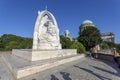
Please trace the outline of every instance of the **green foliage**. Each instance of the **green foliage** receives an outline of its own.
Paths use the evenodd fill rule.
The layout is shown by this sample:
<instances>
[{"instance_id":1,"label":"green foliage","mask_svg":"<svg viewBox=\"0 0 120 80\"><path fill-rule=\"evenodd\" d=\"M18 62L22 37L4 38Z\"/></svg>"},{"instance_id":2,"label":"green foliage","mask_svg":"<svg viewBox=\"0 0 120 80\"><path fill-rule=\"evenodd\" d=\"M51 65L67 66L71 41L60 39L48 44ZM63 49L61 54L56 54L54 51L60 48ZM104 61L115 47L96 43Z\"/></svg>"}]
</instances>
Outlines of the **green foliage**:
<instances>
[{"instance_id":1,"label":"green foliage","mask_svg":"<svg viewBox=\"0 0 120 80\"><path fill-rule=\"evenodd\" d=\"M20 48L19 43L15 41L12 41L10 42L9 43L6 47L5 46L6 50L19 49Z\"/></svg>"},{"instance_id":2,"label":"green foliage","mask_svg":"<svg viewBox=\"0 0 120 80\"><path fill-rule=\"evenodd\" d=\"M65 45L66 38L62 35L60 35L60 43L62 44L62 48L66 48L65 47L66 43Z\"/></svg>"},{"instance_id":3,"label":"green foliage","mask_svg":"<svg viewBox=\"0 0 120 80\"><path fill-rule=\"evenodd\" d=\"M6 51L14 49L25 49L32 48L32 38L25 38L18 36L10 34L4 34L4 35L0 37L0 51Z\"/></svg>"},{"instance_id":4,"label":"green foliage","mask_svg":"<svg viewBox=\"0 0 120 80\"><path fill-rule=\"evenodd\" d=\"M107 43L103 42L102 42L100 46L102 50L103 49L109 49L109 45Z\"/></svg>"},{"instance_id":5,"label":"green foliage","mask_svg":"<svg viewBox=\"0 0 120 80\"><path fill-rule=\"evenodd\" d=\"M86 48L86 50L90 50L91 47L93 47L98 44L101 43L101 38L100 31L95 27L87 27L86 29L81 32L79 32L78 41L82 43Z\"/></svg>"},{"instance_id":6,"label":"green foliage","mask_svg":"<svg viewBox=\"0 0 120 80\"><path fill-rule=\"evenodd\" d=\"M116 48L117 45L115 43L111 42L103 42L105 43L109 46L110 50L112 48Z\"/></svg>"},{"instance_id":7,"label":"green foliage","mask_svg":"<svg viewBox=\"0 0 120 80\"><path fill-rule=\"evenodd\" d=\"M69 48L73 49L77 49L77 52L80 53L85 53L85 47L80 43L76 41L75 42L70 40L71 39L64 37L62 34L60 37L60 41L62 45L62 48L65 49L71 49Z\"/></svg>"},{"instance_id":8,"label":"green foliage","mask_svg":"<svg viewBox=\"0 0 120 80\"><path fill-rule=\"evenodd\" d=\"M117 44L116 47L117 52L120 53L120 44Z\"/></svg>"},{"instance_id":9,"label":"green foliage","mask_svg":"<svg viewBox=\"0 0 120 80\"><path fill-rule=\"evenodd\" d=\"M60 43L62 44L62 48L65 49L69 49L72 43L72 41L68 38L67 38L62 35L60 37Z\"/></svg>"},{"instance_id":10,"label":"green foliage","mask_svg":"<svg viewBox=\"0 0 120 80\"><path fill-rule=\"evenodd\" d=\"M70 47L70 48L75 49L77 49L77 52L80 53L85 53L86 51L85 52L85 47L83 46L84 45L79 42L75 41L76 42L73 42L71 46Z\"/></svg>"},{"instance_id":11,"label":"green foliage","mask_svg":"<svg viewBox=\"0 0 120 80\"><path fill-rule=\"evenodd\" d=\"M5 47L5 46L2 41L2 38L0 38L0 51L4 49Z\"/></svg>"},{"instance_id":12,"label":"green foliage","mask_svg":"<svg viewBox=\"0 0 120 80\"><path fill-rule=\"evenodd\" d=\"M120 44L116 44L112 42L104 42L106 41L102 42L103 43L107 45L108 45L109 49L116 48L117 52L120 53Z\"/></svg>"}]
</instances>

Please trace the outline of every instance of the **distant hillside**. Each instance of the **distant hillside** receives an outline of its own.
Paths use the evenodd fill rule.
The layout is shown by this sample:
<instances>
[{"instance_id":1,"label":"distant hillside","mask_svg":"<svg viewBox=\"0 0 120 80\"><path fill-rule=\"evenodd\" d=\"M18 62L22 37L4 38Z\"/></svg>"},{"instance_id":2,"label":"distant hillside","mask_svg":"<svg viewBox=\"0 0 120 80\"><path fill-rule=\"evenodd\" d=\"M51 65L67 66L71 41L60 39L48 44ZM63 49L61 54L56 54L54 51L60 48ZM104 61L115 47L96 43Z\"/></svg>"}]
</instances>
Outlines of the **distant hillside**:
<instances>
[{"instance_id":1,"label":"distant hillside","mask_svg":"<svg viewBox=\"0 0 120 80\"><path fill-rule=\"evenodd\" d=\"M0 39L0 51L11 51L13 49L28 49L32 48L32 44L33 40L32 38L26 38L14 35L10 34L5 34L1 36Z\"/></svg>"}]
</instances>

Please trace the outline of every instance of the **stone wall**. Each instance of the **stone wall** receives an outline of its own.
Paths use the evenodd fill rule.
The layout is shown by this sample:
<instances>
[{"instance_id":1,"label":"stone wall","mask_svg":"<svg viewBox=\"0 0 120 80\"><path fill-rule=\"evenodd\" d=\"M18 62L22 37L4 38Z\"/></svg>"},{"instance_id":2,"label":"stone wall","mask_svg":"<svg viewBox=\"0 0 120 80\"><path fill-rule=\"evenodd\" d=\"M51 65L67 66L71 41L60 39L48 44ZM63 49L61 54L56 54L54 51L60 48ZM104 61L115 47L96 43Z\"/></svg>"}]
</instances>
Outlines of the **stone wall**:
<instances>
[{"instance_id":1,"label":"stone wall","mask_svg":"<svg viewBox=\"0 0 120 80\"><path fill-rule=\"evenodd\" d=\"M11 54L13 52L11 51L0 51L0 54Z\"/></svg>"},{"instance_id":2,"label":"stone wall","mask_svg":"<svg viewBox=\"0 0 120 80\"><path fill-rule=\"evenodd\" d=\"M32 56L32 50L28 49L13 49L12 51L12 55L14 55L18 57L20 57L27 60L31 60Z\"/></svg>"},{"instance_id":3,"label":"stone wall","mask_svg":"<svg viewBox=\"0 0 120 80\"><path fill-rule=\"evenodd\" d=\"M113 55L109 54L99 53L97 53L97 58L102 60L111 61L109 62L114 62L114 59Z\"/></svg>"},{"instance_id":4,"label":"stone wall","mask_svg":"<svg viewBox=\"0 0 120 80\"><path fill-rule=\"evenodd\" d=\"M75 55L77 55L77 50L75 49L65 49L51 50L39 50L25 49L13 49L12 52L13 55L17 56L30 61L34 61L48 59L60 57L64 57L65 55L65 57Z\"/></svg>"}]
</instances>

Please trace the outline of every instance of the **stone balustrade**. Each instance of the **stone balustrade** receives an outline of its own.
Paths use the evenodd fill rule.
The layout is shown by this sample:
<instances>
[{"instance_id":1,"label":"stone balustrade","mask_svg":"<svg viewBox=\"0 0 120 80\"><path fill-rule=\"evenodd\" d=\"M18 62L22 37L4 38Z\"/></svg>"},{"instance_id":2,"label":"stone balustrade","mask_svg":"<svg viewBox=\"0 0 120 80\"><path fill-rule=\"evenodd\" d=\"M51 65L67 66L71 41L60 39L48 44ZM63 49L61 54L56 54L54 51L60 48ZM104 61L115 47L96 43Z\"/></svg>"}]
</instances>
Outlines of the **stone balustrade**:
<instances>
[{"instance_id":1,"label":"stone balustrade","mask_svg":"<svg viewBox=\"0 0 120 80\"><path fill-rule=\"evenodd\" d=\"M112 62L114 62L114 56L111 54L99 53L97 53L97 58L102 60L106 60Z\"/></svg>"},{"instance_id":2,"label":"stone balustrade","mask_svg":"<svg viewBox=\"0 0 120 80\"><path fill-rule=\"evenodd\" d=\"M99 59L109 61L114 63L115 62L114 59L114 55L112 54L113 53L109 51L111 50L105 50L107 51L104 50L102 51L97 51L99 52L95 55L97 55L97 59ZM118 59L118 63L120 66L120 57L116 58Z\"/></svg>"}]
</instances>

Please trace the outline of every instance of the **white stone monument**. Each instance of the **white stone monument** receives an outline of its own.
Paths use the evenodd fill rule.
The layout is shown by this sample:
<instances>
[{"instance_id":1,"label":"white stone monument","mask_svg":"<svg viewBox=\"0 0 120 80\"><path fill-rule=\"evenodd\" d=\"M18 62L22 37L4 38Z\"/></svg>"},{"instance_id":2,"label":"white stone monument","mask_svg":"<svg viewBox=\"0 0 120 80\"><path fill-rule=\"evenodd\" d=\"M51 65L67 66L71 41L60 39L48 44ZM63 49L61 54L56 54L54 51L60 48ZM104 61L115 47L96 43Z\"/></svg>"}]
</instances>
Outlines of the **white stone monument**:
<instances>
[{"instance_id":1,"label":"white stone monument","mask_svg":"<svg viewBox=\"0 0 120 80\"><path fill-rule=\"evenodd\" d=\"M59 57L69 56L72 55L76 55L77 53L76 49L62 49L61 47L59 35L59 31L57 23L54 16L48 11L46 10L43 11L38 11L38 15L35 25L33 39L33 49L31 50L21 49L23 50L18 49L14 49L13 48L12 53L15 55L30 61L34 61L41 60L49 59Z\"/></svg>"},{"instance_id":2,"label":"white stone monument","mask_svg":"<svg viewBox=\"0 0 120 80\"><path fill-rule=\"evenodd\" d=\"M45 50L48 49L46 50L51 49L49 50L54 49L61 49L61 46L59 36L59 31L57 23L54 17L49 11L45 10L46 11L42 11L40 12L39 10L38 15L36 22L34 32L33 45L33 49L36 50L41 50L41 49Z\"/></svg>"},{"instance_id":3,"label":"white stone monument","mask_svg":"<svg viewBox=\"0 0 120 80\"><path fill-rule=\"evenodd\" d=\"M44 11L38 12L38 15L37 20L35 26L34 32L33 45L33 49L14 49L12 50L12 54L3 55L2 57L5 63L12 73L16 79L24 78L24 77L40 72L60 65L63 64L79 59L85 56L83 55L79 55L78 57L76 49L61 49L61 46L59 36L59 31L57 23L54 17L49 11L45 10Z\"/></svg>"}]
</instances>

